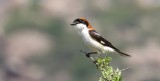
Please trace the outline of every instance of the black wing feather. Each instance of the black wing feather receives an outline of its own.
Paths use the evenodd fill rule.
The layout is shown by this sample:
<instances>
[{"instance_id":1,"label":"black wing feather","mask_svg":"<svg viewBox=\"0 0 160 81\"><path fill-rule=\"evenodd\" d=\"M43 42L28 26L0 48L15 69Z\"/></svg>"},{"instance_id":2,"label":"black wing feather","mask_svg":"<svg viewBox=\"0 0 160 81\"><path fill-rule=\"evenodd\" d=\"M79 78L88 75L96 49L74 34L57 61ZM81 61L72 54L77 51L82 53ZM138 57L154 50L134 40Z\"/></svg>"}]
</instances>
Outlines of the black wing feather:
<instances>
[{"instance_id":1,"label":"black wing feather","mask_svg":"<svg viewBox=\"0 0 160 81\"><path fill-rule=\"evenodd\" d=\"M114 47L110 42L105 39L94 30L90 30L89 33L91 37L103 45L106 46L110 47L114 49L118 49Z\"/></svg>"},{"instance_id":2,"label":"black wing feather","mask_svg":"<svg viewBox=\"0 0 160 81\"><path fill-rule=\"evenodd\" d=\"M113 49L121 55L126 56L131 56L129 55L124 53L119 50L115 47L108 41L100 35L94 30L90 30L89 33L91 37L103 45L109 47L113 48Z\"/></svg>"}]
</instances>

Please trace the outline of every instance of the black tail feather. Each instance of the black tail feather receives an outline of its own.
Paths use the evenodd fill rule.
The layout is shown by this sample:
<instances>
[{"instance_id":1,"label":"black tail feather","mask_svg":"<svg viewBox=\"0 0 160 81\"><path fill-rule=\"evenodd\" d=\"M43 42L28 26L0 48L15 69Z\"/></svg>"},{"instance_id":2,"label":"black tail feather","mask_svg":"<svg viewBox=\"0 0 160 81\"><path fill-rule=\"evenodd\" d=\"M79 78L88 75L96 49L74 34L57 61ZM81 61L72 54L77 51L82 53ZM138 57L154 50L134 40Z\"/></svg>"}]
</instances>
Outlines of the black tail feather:
<instances>
[{"instance_id":1,"label":"black tail feather","mask_svg":"<svg viewBox=\"0 0 160 81\"><path fill-rule=\"evenodd\" d=\"M117 52L122 56L132 57L131 56L131 55L124 53L118 50L114 50Z\"/></svg>"}]
</instances>

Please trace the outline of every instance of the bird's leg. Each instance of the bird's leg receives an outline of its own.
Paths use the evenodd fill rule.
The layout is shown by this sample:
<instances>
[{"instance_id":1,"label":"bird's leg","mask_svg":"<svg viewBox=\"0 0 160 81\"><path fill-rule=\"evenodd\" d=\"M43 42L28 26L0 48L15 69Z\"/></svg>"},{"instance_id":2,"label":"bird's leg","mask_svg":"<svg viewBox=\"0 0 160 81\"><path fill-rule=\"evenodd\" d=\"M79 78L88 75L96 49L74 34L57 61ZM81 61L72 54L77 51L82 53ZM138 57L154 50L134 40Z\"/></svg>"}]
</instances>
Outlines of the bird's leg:
<instances>
[{"instance_id":1,"label":"bird's leg","mask_svg":"<svg viewBox=\"0 0 160 81\"><path fill-rule=\"evenodd\" d=\"M98 59L102 54L101 52L96 52L99 54L94 58Z\"/></svg>"},{"instance_id":2,"label":"bird's leg","mask_svg":"<svg viewBox=\"0 0 160 81\"><path fill-rule=\"evenodd\" d=\"M90 52L88 53L81 50L79 51L86 54L86 57L90 58L93 62L95 62L94 58L89 55L93 54L97 54L97 52Z\"/></svg>"},{"instance_id":3,"label":"bird's leg","mask_svg":"<svg viewBox=\"0 0 160 81\"><path fill-rule=\"evenodd\" d=\"M85 55L88 57L90 57L91 54L97 54L97 52L90 52Z\"/></svg>"},{"instance_id":4,"label":"bird's leg","mask_svg":"<svg viewBox=\"0 0 160 81\"><path fill-rule=\"evenodd\" d=\"M86 54L86 57L90 58L90 55L93 54L97 54L97 52L88 52L88 53L81 50L79 51Z\"/></svg>"}]
</instances>

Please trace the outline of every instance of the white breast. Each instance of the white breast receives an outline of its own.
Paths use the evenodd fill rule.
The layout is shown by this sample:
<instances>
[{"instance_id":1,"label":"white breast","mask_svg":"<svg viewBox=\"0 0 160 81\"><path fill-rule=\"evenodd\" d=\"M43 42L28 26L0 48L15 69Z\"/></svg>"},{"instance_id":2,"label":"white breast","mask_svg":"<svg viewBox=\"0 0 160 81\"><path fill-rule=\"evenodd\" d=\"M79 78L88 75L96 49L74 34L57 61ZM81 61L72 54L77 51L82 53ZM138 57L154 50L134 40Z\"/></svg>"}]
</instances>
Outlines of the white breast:
<instances>
[{"instance_id":1,"label":"white breast","mask_svg":"<svg viewBox=\"0 0 160 81\"><path fill-rule=\"evenodd\" d=\"M99 43L92 38L89 34L89 30L87 29L83 29L80 33L85 43L89 46L95 49L97 49L97 51L102 52L104 52L104 46Z\"/></svg>"}]
</instances>

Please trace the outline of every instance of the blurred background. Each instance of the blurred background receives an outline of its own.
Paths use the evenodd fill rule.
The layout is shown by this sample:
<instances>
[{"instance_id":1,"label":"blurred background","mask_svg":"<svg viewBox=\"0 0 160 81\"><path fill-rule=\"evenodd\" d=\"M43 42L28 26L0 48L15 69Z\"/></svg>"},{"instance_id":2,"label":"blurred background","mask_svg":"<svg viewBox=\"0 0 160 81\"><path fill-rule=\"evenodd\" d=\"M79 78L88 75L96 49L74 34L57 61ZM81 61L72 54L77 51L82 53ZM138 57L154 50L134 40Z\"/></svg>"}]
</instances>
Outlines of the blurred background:
<instances>
[{"instance_id":1,"label":"blurred background","mask_svg":"<svg viewBox=\"0 0 160 81\"><path fill-rule=\"evenodd\" d=\"M0 0L0 81L98 81L98 77L95 75L99 73L98 72L95 66L90 59L86 58L84 54L79 52L80 50L89 51L77 34L77 32L70 25L74 19L81 17L86 17L97 31L99 33L113 43L116 47L133 56L130 58L122 57L116 54L107 54L113 58L111 64L116 68L124 69L125 67L130 69L123 71L123 81L160 81L160 0Z\"/></svg>"}]
</instances>

